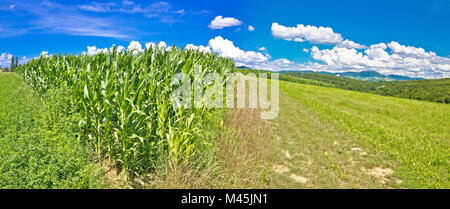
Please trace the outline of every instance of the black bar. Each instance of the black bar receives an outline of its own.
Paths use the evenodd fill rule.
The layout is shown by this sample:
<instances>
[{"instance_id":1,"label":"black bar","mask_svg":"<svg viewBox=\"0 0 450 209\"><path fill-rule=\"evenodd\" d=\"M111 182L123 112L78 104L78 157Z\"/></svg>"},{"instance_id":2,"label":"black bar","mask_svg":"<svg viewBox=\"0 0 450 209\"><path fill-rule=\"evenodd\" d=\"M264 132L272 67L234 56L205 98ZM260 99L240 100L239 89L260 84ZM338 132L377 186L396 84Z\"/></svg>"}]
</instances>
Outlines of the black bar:
<instances>
[{"instance_id":1,"label":"black bar","mask_svg":"<svg viewBox=\"0 0 450 209\"><path fill-rule=\"evenodd\" d=\"M253 189L246 189L232 190L228 189L220 190L168 190L165 189L161 190L0 190L0 200L4 203L17 198L22 200L15 203L22 204L24 200L43 205L57 201L63 201L63 206L80 207L98 207L102 209L109 206L127 208L214 208L315 208L318 206L343 206L364 208L377 206L382 207L393 206L397 204L399 206L414 205L426 202L429 209L432 204L437 204L440 202L447 206L448 190L289 190L271 189L267 190Z\"/></svg>"}]
</instances>

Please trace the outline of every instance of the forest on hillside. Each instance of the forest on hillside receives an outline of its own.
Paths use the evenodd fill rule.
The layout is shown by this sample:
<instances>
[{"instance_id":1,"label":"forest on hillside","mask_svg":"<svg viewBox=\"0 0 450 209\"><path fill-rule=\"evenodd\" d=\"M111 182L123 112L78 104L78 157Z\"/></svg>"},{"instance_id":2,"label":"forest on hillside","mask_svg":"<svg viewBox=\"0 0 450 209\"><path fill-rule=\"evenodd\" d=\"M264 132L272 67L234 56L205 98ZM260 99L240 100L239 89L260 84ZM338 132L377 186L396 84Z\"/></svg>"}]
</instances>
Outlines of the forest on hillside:
<instances>
[{"instance_id":1,"label":"forest on hillside","mask_svg":"<svg viewBox=\"0 0 450 209\"><path fill-rule=\"evenodd\" d=\"M302 73L290 72L285 75L323 82L332 85L337 88L377 94L381 95L430 101L442 103L450 103L450 78L442 79L411 80L407 81L364 81L334 76L315 73Z\"/></svg>"},{"instance_id":2,"label":"forest on hillside","mask_svg":"<svg viewBox=\"0 0 450 209\"><path fill-rule=\"evenodd\" d=\"M422 100L443 103L450 103L450 78L440 79L409 80L407 81L365 81L331 75L310 72L306 73L296 72L288 72L284 73L280 73L279 79L281 80L299 83L329 87L375 94L404 98ZM239 69L241 72L245 73L254 72L252 73L262 72L258 70L246 69Z\"/></svg>"}]
</instances>

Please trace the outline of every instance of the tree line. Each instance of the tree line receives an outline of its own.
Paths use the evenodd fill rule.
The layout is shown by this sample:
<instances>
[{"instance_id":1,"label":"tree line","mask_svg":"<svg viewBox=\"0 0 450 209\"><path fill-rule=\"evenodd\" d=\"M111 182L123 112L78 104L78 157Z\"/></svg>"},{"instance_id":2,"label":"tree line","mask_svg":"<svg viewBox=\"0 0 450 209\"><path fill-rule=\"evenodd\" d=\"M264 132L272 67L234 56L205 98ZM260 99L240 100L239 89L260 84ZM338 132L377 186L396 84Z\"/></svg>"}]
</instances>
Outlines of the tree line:
<instances>
[{"instance_id":1,"label":"tree line","mask_svg":"<svg viewBox=\"0 0 450 209\"><path fill-rule=\"evenodd\" d=\"M316 73L302 73L290 72L285 74L289 76L313 80L330 84L334 87L337 88L381 95L429 101L443 103L450 103L450 78L440 79L409 80L407 81L367 81L357 80L350 78L340 77Z\"/></svg>"}]
</instances>

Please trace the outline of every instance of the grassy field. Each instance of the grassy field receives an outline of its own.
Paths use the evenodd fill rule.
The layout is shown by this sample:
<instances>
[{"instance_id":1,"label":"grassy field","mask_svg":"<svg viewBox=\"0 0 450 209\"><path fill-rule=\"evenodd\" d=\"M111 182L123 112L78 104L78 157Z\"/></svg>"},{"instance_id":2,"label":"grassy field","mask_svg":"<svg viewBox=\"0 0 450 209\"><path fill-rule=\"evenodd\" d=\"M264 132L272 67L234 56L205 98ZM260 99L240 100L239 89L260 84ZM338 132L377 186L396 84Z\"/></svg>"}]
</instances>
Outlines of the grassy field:
<instances>
[{"instance_id":1,"label":"grassy field","mask_svg":"<svg viewBox=\"0 0 450 209\"><path fill-rule=\"evenodd\" d=\"M277 143L278 155L274 164L277 173L275 187L341 188L449 188L450 130L450 105L375 95L331 88L307 85L280 81L281 97L280 116L273 122L272 135Z\"/></svg>"},{"instance_id":2,"label":"grassy field","mask_svg":"<svg viewBox=\"0 0 450 209\"><path fill-rule=\"evenodd\" d=\"M14 73L0 73L0 105L1 109L0 116L0 188L102 188L106 186L99 177L101 173L99 167L94 165L94 155L86 145L77 139L78 128L76 120L76 114L70 115L71 107L65 102L66 98L64 91L50 91L44 99L30 88L25 86L23 80Z\"/></svg>"}]
</instances>

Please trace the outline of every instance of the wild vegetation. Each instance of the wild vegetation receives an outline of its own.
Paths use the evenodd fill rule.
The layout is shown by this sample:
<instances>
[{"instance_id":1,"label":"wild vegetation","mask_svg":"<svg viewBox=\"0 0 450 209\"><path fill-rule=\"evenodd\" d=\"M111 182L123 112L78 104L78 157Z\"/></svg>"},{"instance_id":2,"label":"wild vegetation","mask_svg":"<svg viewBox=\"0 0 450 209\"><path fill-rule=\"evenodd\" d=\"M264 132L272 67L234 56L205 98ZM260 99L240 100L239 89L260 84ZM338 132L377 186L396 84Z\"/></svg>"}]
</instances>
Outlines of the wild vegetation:
<instances>
[{"instance_id":1,"label":"wild vegetation","mask_svg":"<svg viewBox=\"0 0 450 209\"><path fill-rule=\"evenodd\" d=\"M94 156L90 148L77 137L79 130L76 110L70 103L69 93L61 89L50 90L44 97L24 85L22 79L13 73L0 73L0 80L0 184L0 188L21 188L25 189L36 188L102 188L106 186L101 179L101 169L93 164Z\"/></svg>"}]
</instances>

